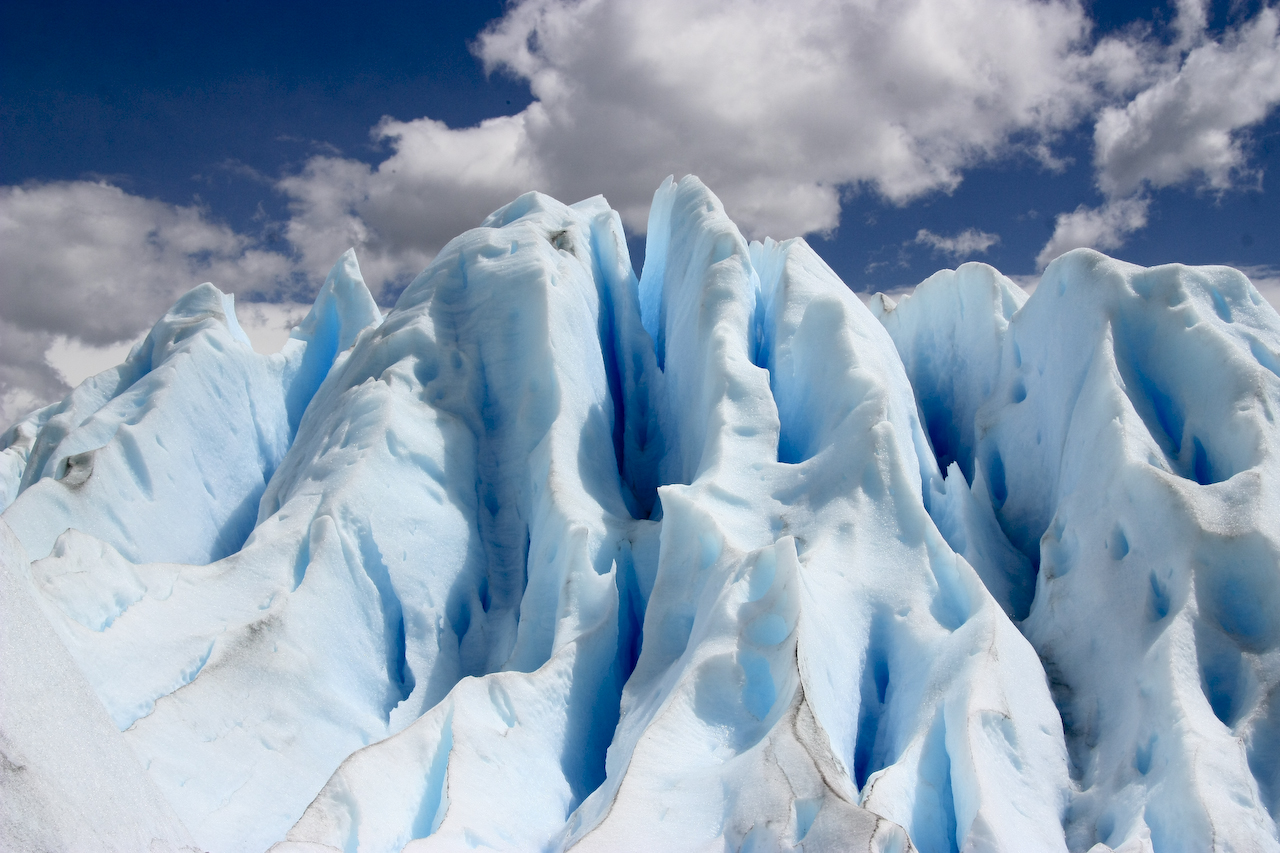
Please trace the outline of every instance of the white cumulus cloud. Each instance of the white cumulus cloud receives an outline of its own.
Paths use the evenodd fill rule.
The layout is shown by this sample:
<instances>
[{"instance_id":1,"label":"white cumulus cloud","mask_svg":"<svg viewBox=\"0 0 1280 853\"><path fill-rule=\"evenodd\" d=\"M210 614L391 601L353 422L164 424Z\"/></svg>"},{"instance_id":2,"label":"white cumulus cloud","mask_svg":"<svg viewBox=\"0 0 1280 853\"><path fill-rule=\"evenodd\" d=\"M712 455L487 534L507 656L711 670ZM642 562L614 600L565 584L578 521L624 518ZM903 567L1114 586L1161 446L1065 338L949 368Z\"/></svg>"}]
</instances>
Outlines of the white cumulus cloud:
<instances>
[{"instance_id":1,"label":"white cumulus cloud","mask_svg":"<svg viewBox=\"0 0 1280 853\"><path fill-rule=\"evenodd\" d=\"M1147 227L1147 210L1151 203L1144 197L1138 196L1131 199L1118 199L1096 207L1079 206L1070 213L1059 214L1053 226L1053 235L1036 257L1036 268L1043 269L1056 257L1075 248L1095 248L1099 251L1110 251L1123 245L1131 233Z\"/></svg>"},{"instance_id":2,"label":"white cumulus cloud","mask_svg":"<svg viewBox=\"0 0 1280 853\"><path fill-rule=\"evenodd\" d=\"M1122 245L1130 234L1146 226L1149 202L1144 196L1108 201L1096 209L1081 205L1075 211L1057 215L1054 232L1050 240L1036 257L1037 267L1042 269L1052 260L1064 252L1077 248L1093 248L1102 251L1113 250Z\"/></svg>"},{"instance_id":3,"label":"white cumulus cloud","mask_svg":"<svg viewBox=\"0 0 1280 853\"><path fill-rule=\"evenodd\" d=\"M1000 242L999 235L970 228L950 237L944 237L926 229L920 229L913 241L917 244L930 246L936 252L947 255L956 260L986 253L992 246Z\"/></svg>"},{"instance_id":4,"label":"white cumulus cloud","mask_svg":"<svg viewBox=\"0 0 1280 853\"><path fill-rule=\"evenodd\" d=\"M771 0L650 0L646 2L522 0L480 35L474 49L489 70L526 80L535 100L524 112L454 130L435 120L383 121L372 133L395 153L375 167L336 157L318 157L280 184L296 212L289 233L314 273L330 261L331 245L356 245L372 285L410 275L449 237L479 222L488 211L526 189L539 189L569 201L603 192L633 231L643 232L653 191L667 174L697 173L714 189L749 236L827 233L839 225L842 200L851 192L871 191L897 203L958 186L967 167L1022 151L1052 164L1049 144L1060 130L1075 126L1110 92L1125 90L1142 74L1142 52L1120 39L1091 44L1089 20L1079 4L1068 0Z\"/></svg>"},{"instance_id":5,"label":"white cumulus cloud","mask_svg":"<svg viewBox=\"0 0 1280 853\"><path fill-rule=\"evenodd\" d=\"M1094 128L1095 158L1100 188L1110 197L1136 192L1145 184L1158 189L1198 178L1212 189L1228 189L1248 173L1240 130L1263 121L1280 100L1280 16L1275 9L1264 9L1251 23L1230 32L1221 42L1208 42L1191 50L1178 71L1145 89L1124 106L1103 109Z\"/></svg>"},{"instance_id":6,"label":"white cumulus cloud","mask_svg":"<svg viewBox=\"0 0 1280 853\"><path fill-rule=\"evenodd\" d=\"M1184 184L1219 192L1256 183L1258 176L1248 167L1248 128L1263 122L1280 103L1280 11L1264 7L1253 19L1231 28L1217 41L1207 39L1205 7L1196 0L1180 1L1171 59L1152 64L1152 80L1128 101L1100 109L1094 131L1094 163L1097 185L1107 201L1098 208L1083 208L1058 216L1054 233L1036 259L1041 268L1060 252L1082 245L1104 250L1118 248L1132 232L1146 226L1149 190Z\"/></svg>"}]
</instances>

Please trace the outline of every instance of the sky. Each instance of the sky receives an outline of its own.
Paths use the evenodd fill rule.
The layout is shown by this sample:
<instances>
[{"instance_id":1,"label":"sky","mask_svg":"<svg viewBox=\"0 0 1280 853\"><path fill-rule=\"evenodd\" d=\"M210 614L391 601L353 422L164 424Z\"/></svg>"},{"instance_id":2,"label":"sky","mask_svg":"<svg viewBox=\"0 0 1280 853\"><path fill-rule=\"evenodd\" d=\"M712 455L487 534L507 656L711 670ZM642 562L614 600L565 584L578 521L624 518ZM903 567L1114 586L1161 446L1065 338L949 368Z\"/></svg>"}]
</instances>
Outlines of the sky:
<instances>
[{"instance_id":1,"label":"sky","mask_svg":"<svg viewBox=\"0 0 1280 853\"><path fill-rule=\"evenodd\" d=\"M243 322L262 349L278 346L341 252L354 246L367 282L386 307L447 241L521 193L537 189L569 202L602 193L621 214L638 271L651 195L667 175L699 174L749 238L804 236L851 288L862 293L906 290L940 268L983 260L1030 288L1048 260L1073 247L1090 246L1136 264L1228 264L1244 270L1275 305L1280 295L1280 7L1255 0L1095 0L513 0L509 2L293 3L9 2L0 5L0 426L66 394L83 377L117 362L180 294L205 280L236 296Z\"/></svg>"}]
</instances>

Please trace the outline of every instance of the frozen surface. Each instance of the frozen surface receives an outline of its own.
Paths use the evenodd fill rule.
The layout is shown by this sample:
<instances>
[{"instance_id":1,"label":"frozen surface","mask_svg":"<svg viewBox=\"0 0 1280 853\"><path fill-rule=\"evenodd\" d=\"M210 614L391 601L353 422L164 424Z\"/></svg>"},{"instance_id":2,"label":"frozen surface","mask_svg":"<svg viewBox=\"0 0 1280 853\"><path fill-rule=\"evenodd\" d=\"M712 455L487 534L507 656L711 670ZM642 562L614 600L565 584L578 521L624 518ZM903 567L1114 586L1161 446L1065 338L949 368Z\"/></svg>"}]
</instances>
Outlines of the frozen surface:
<instances>
[{"instance_id":1,"label":"frozen surface","mask_svg":"<svg viewBox=\"0 0 1280 853\"><path fill-rule=\"evenodd\" d=\"M1244 276L1228 268L1136 267L1081 249L1053 261L1025 306L1014 285L986 266L971 264L933 277L895 308L881 303L882 317L906 363L930 434L957 464L932 498L935 519L954 546L990 574L989 586L1009 589L1007 608L1042 659L1064 724L1075 790L1066 825L1069 846L1082 850L1097 842L1120 850L1279 850L1273 818L1280 790L1280 436L1280 322ZM967 338L969 358L947 358L947 348Z\"/></svg>"},{"instance_id":2,"label":"frozen surface","mask_svg":"<svg viewBox=\"0 0 1280 853\"><path fill-rule=\"evenodd\" d=\"M29 590L29 579L15 573L27 565L21 546L5 523L0 520L0 708L3 714L0 746L0 849L11 851L153 851L157 853L194 849L188 833L154 782L147 776L74 662L42 616Z\"/></svg>"},{"instance_id":3,"label":"frozen surface","mask_svg":"<svg viewBox=\"0 0 1280 853\"><path fill-rule=\"evenodd\" d=\"M1226 268L1136 268L1084 251L1055 261L1032 298L989 266L939 272L899 305L882 298L866 308L801 240L747 244L708 188L688 177L655 193L643 278L634 277L619 219L600 197L569 206L531 192L450 243L381 319L350 252L336 264L311 313L278 355L253 353L225 296L206 284L183 297L125 362L11 428L0 445L0 488L6 625L5 687L17 708L56 707L49 715L4 710L5 785L12 788L10 744L57 742L68 720L83 719L83 755L50 748L40 770L48 780L0 803L0 831L33 839L67 796L84 804L48 836L128 849L147 833L168 849L192 843L208 851L590 850L1173 851L1280 850L1272 815L1280 800L1280 319L1242 275Z\"/></svg>"}]
</instances>

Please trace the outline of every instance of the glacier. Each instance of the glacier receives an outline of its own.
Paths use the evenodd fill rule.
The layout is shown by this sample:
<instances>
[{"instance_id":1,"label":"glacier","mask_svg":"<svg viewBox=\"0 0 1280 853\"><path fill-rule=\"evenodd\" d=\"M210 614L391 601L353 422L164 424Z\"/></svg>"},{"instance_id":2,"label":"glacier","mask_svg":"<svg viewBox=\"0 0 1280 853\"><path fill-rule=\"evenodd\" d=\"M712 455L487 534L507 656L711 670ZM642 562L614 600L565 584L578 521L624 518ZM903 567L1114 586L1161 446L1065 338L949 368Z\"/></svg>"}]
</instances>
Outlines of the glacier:
<instances>
[{"instance_id":1,"label":"glacier","mask_svg":"<svg viewBox=\"0 0 1280 853\"><path fill-rule=\"evenodd\" d=\"M9 428L0 442L0 846L5 849L266 851L597 850L1151 851L1280 851L1280 319L1243 274L1225 267L1139 267L1080 249L1052 261L1032 293L978 262L939 272L898 302L880 294L865 306L803 240L746 242L709 188L689 176L656 190L641 276L634 275L620 218L600 196L571 205L529 192L448 244L384 317L348 250L279 354L253 353L227 296L208 283L185 294L123 362Z\"/></svg>"}]
</instances>

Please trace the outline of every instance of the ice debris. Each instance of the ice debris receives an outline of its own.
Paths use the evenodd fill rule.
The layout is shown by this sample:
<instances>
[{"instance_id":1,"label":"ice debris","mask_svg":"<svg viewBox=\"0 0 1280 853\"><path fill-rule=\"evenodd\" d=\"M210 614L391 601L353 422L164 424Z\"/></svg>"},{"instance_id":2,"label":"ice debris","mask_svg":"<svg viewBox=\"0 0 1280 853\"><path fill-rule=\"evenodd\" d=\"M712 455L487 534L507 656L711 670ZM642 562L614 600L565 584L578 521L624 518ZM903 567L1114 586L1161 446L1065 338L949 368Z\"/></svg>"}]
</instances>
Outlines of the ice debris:
<instances>
[{"instance_id":1,"label":"ice debris","mask_svg":"<svg viewBox=\"0 0 1280 853\"><path fill-rule=\"evenodd\" d=\"M1122 851L1280 850L1274 816L1280 793L1280 320L1243 275L1227 268L1135 267L1083 250L1054 261L1031 297L985 264L940 272L896 305L882 298L869 311L802 240L746 242L705 185L690 176L655 193L642 278L633 273L619 216L599 197L569 206L530 192L450 243L382 319L348 251L282 353L258 356L246 345L229 298L205 284L183 297L127 360L11 428L0 444L0 560L4 570L6 714L1 721L0 844L87 845L221 851L635 850ZM41 746L74 724L86 743L79 754Z\"/></svg>"}]
</instances>

